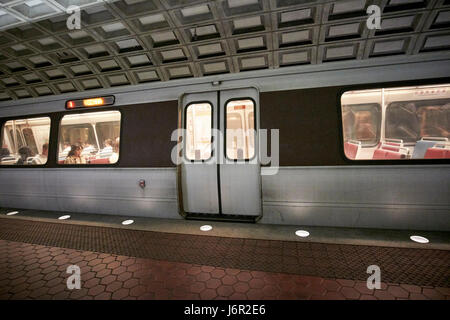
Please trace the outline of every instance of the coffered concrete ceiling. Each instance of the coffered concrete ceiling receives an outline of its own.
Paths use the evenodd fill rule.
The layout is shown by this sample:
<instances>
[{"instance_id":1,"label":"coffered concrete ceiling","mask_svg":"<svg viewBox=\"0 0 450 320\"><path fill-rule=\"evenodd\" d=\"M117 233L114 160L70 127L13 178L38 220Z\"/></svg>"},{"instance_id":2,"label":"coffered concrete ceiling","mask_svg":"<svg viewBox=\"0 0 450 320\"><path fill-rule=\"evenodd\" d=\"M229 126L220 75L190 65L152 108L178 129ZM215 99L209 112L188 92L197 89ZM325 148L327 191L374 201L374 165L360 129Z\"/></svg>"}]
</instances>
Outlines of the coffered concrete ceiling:
<instances>
[{"instance_id":1,"label":"coffered concrete ceiling","mask_svg":"<svg viewBox=\"0 0 450 320\"><path fill-rule=\"evenodd\" d=\"M342 60L375 59L380 56L401 55L423 55L450 53L450 0L218 0L214 1L158 0L0 0L0 100L18 99L159 81L190 77L199 77L224 73L236 73L250 70L282 68L287 66L329 63ZM377 4L382 10L381 30L369 30L366 25L368 5ZM73 4L80 8L81 26L80 30L69 30L66 23L68 17L67 8Z\"/></svg>"}]
</instances>

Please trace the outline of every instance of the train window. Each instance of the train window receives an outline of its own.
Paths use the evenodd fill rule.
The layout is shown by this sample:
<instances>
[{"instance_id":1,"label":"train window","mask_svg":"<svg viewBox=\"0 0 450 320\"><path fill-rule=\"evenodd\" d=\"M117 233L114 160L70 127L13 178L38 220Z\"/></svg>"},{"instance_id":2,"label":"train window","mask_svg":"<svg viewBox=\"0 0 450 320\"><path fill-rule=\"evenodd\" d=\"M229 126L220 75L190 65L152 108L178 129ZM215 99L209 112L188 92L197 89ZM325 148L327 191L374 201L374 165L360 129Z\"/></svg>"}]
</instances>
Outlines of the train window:
<instances>
[{"instance_id":1,"label":"train window","mask_svg":"<svg viewBox=\"0 0 450 320\"><path fill-rule=\"evenodd\" d=\"M10 120L4 123L2 130L2 147L0 153L0 165L43 165L47 163L49 138L50 134L50 123L51 121L49 117L41 117L37 118Z\"/></svg>"},{"instance_id":2,"label":"train window","mask_svg":"<svg viewBox=\"0 0 450 320\"><path fill-rule=\"evenodd\" d=\"M377 160L412 159L450 159L450 85L424 86L387 88L346 92L341 98L343 126L344 150L347 158L366 160L373 159ZM374 112L371 117L368 112L370 105L381 107L378 112L381 131L372 131ZM362 110L360 115L355 114L354 109Z\"/></svg>"},{"instance_id":3,"label":"train window","mask_svg":"<svg viewBox=\"0 0 450 320\"><path fill-rule=\"evenodd\" d=\"M186 158L189 160L208 160L212 154L212 105L206 102L204 103L191 103L186 109L186 137L185 146Z\"/></svg>"},{"instance_id":4,"label":"train window","mask_svg":"<svg viewBox=\"0 0 450 320\"><path fill-rule=\"evenodd\" d=\"M120 129L121 113L118 111L104 111L100 112L93 112L77 114L71 114L64 116L61 120L60 125L58 145L58 164L113 164L117 162L119 158L120 138Z\"/></svg>"},{"instance_id":5,"label":"train window","mask_svg":"<svg viewBox=\"0 0 450 320\"><path fill-rule=\"evenodd\" d=\"M227 158L234 160L241 159L252 159L255 153L254 141L255 137L254 110L254 104L252 100L246 99L244 100L235 100L229 101L226 105L226 152Z\"/></svg>"}]
</instances>

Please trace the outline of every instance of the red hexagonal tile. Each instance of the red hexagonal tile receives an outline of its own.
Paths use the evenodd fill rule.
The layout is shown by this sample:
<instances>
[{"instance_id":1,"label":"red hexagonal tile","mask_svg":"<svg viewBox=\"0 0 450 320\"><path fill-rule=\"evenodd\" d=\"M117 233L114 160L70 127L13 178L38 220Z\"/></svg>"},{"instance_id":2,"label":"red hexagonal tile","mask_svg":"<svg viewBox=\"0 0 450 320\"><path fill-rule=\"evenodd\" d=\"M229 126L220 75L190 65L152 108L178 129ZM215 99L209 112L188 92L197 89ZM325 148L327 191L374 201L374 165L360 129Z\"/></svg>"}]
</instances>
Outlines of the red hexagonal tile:
<instances>
[{"instance_id":1,"label":"red hexagonal tile","mask_svg":"<svg viewBox=\"0 0 450 320\"><path fill-rule=\"evenodd\" d=\"M250 281L252 278L252 276L250 272L244 271L242 271L236 276L239 281L245 281L243 282Z\"/></svg>"},{"instance_id":2,"label":"red hexagonal tile","mask_svg":"<svg viewBox=\"0 0 450 320\"><path fill-rule=\"evenodd\" d=\"M362 296L361 294L360 300L377 300L377 298L372 295L363 294Z\"/></svg>"},{"instance_id":3,"label":"red hexagonal tile","mask_svg":"<svg viewBox=\"0 0 450 320\"><path fill-rule=\"evenodd\" d=\"M401 287L399 286L392 286L392 285L388 287L387 291L392 295L397 298L408 298L409 294L410 293Z\"/></svg>"},{"instance_id":4,"label":"red hexagonal tile","mask_svg":"<svg viewBox=\"0 0 450 320\"><path fill-rule=\"evenodd\" d=\"M328 291L331 291L336 292L340 290L341 286L336 280L326 279L325 279L323 283L324 288Z\"/></svg>"},{"instance_id":5,"label":"red hexagonal tile","mask_svg":"<svg viewBox=\"0 0 450 320\"><path fill-rule=\"evenodd\" d=\"M113 283L108 284L105 290L105 291L110 292L115 292L119 290L123 286L123 282L117 281L111 282Z\"/></svg>"},{"instance_id":6,"label":"red hexagonal tile","mask_svg":"<svg viewBox=\"0 0 450 320\"><path fill-rule=\"evenodd\" d=\"M114 275L110 275L106 276L102 278L101 279L100 283L106 285L107 285L115 281L117 277Z\"/></svg>"},{"instance_id":7,"label":"red hexagonal tile","mask_svg":"<svg viewBox=\"0 0 450 320\"><path fill-rule=\"evenodd\" d=\"M264 280L256 278L254 278L250 280L249 283L250 288L259 289L263 288L265 285L265 284Z\"/></svg>"},{"instance_id":8,"label":"red hexagonal tile","mask_svg":"<svg viewBox=\"0 0 450 320\"><path fill-rule=\"evenodd\" d=\"M147 290L145 286L141 285L136 285L138 286L133 286L130 290L130 296L137 297L139 297L147 293Z\"/></svg>"},{"instance_id":9,"label":"red hexagonal tile","mask_svg":"<svg viewBox=\"0 0 450 320\"><path fill-rule=\"evenodd\" d=\"M336 280L341 286L346 287L353 287L355 285L355 281L351 280L343 279L336 279Z\"/></svg>"},{"instance_id":10,"label":"red hexagonal tile","mask_svg":"<svg viewBox=\"0 0 450 320\"><path fill-rule=\"evenodd\" d=\"M101 292L93 298L96 300L110 300L112 295L110 292Z\"/></svg>"},{"instance_id":11,"label":"red hexagonal tile","mask_svg":"<svg viewBox=\"0 0 450 320\"><path fill-rule=\"evenodd\" d=\"M440 292L435 289L427 288L423 288L422 294L428 298L432 300L445 300L445 296L440 293Z\"/></svg>"},{"instance_id":12,"label":"red hexagonal tile","mask_svg":"<svg viewBox=\"0 0 450 320\"><path fill-rule=\"evenodd\" d=\"M193 293L199 293L205 290L206 288L206 284L203 282L194 282L190 287L190 291Z\"/></svg>"},{"instance_id":13,"label":"red hexagonal tile","mask_svg":"<svg viewBox=\"0 0 450 320\"><path fill-rule=\"evenodd\" d=\"M215 289L222 285L221 281L218 279L210 279L206 281L206 287L210 289Z\"/></svg>"},{"instance_id":14,"label":"red hexagonal tile","mask_svg":"<svg viewBox=\"0 0 450 320\"><path fill-rule=\"evenodd\" d=\"M246 293L250 288L248 284L248 283L243 282L239 282L235 284L234 283L233 287L236 292L241 293Z\"/></svg>"},{"instance_id":15,"label":"red hexagonal tile","mask_svg":"<svg viewBox=\"0 0 450 320\"><path fill-rule=\"evenodd\" d=\"M231 268L226 268L225 271L226 274L233 276L235 276L240 273L240 270Z\"/></svg>"},{"instance_id":16,"label":"red hexagonal tile","mask_svg":"<svg viewBox=\"0 0 450 320\"><path fill-rule=\"evenodd\" d=\"M96 278L93 278L87 281L83 282L83 287L88 289L92 288L96 286L100 283L100 279Z\"/></svg>"},{"instance_id":17,"label":"red hexagonal tile","mask_svg":"<svg viewBox=\"0 0 450 320\"><path fill-rule=\"evenodd\" d=\"M354 288L348 287L343 287L340 291L341 294L347 299L357 299L360 297L360 293L356 290Z\"/></svg>"},{"instance_id":18,"label":"red hexagonal tile","mask_svg":"<svg viewBox=\"0 0 450 320\"><path fill-rule=\"evenodd\" d=\"M202 273L203 272L210 273L215 270L215 267L211 266L201 266Z\"/></svg>"},{"instance_id":19,"label":"red hexagonal tile","mask_svg":"<svg viewBox=\"0 0 450 320\"><path fill-rule=\"evenodd\" d=\"M188 275L197 275L201 273L202 271L200 267L198 266L192 266L186 270Z\"/></svg>"},{"instance_id":20,"label":"red hexagonal tile","mask_svg":"<svg viewBox=\"0 0 450 320\"><path fill-rule=\"evenodd\" d=\"M131 278L133 274L130 272L125 272L118 274L117 279L119 281L125 281L129 279L131 279ZM111 273L114 273L114 269L113 272Z\"/></svg>"},{"instance_id":21,"label":"red hexagonal tile","mask_svg":"<svg viewBox=\"0 0 450 320\"><path fill-rule=\"evenodd\" d=\"M261 290L264 296L267 297L276 297L278 294L279 296L280 291L278 287L274 285L266 284L265 285Z\"/></svg>"},{"instance_id":22,"label":"red hexagonal tile","mask_svg":"<svg viewBox=\"0 0 450 320\"><path fill-rule=\"evenodd\" d=\"M132 278L127 280L124 283L123 287L126 288L130 289L138 285L139 285L139 280L137 279Z\"/></svg>"},{"instance_id":23,"label":"red hexagonal tile","mask_svg":"<svg viewBox=\"0 0 450 320\"><path fill-rule=\"evenodd\" d=\"M129 296L129 289L124 288L120 288L112 293L112 299L119 300L119 299L123 299Z\"/></svg>"},{"instance_id":24,"label":"red hexagonal tile","mask_svg":"<svg viewBox=\"0 0 450 320\"><path fill-rule=\"evenodd\" d=\"M356 289L359 293L367 295L373 295L374 291L374 289L368 289L367 287L367 283L362 281L359 281L355 283L354 289Z\"/></svg>"},{"instance_id":25,"label":"red hexagonal tile","mask_svg":"<svg viewBox=\"0 0 450 320\"><path fill-rule=\"evenodd\" d=\"M203 300L211 300L217 297L217 292L215 290L211 289L204 289L200 294L200 298Z\"/></svg>"},{"instance_id":26,"label":"red hexagonal tile","mask_svg":"<svg viewBox=\"0 0 450 320\"><path fill-rule=\"evenodd\" d=\"M229 275L225 275L225 276L221 278L222 283L225 285L232 285L236 283L237 281L236 277Z\"/></svg>"},{"instance_id":27,"label":"red hexagonal tile","mask_svg":"<svg viewBox=\"0 0 450 320\"><path fill-rule=\"evenodd\" d=\"M217 292L219 296L227 297L231 296L234 292L234 290L232 286L230 285L221 285L221 286L217 288Z\"/></svg>"},{"instance_id":28,"label":"red hexagonal tile","mask_svg":"<svg viewBox=\"0 0 450 320\"><path fill-rule=\"evenodd\" d=\"M95 297L101 294L101 293L110 294L107 292L105 292L106 287L103 285L97 285L89 289L88 294Z\"/></svg>"},{"instance_id":29,"label":"red hexagonal tile","mask_svg":"<svg viewBox=\"0 0 450 320\"><path fill-rule=\"evenodd\" d=\"M340 292L330 291L328 292L326 292L323 296L328 300L345 300L344 294L343 296Z\"/></svg>"},{"instance_id":30,"label":"red hexagonal tile","mask_svg":"<svg viewBox=\"0 0 450 320\"><path fill-rule=\"evenodd\" d=\"M400 286L407 291L411 293L420 293L422 292L422 288L420 286L407 284L401 284Z\"/></svg>"},{"instance_id":31,"label":"red hexagonal tile","mask_svg":"<svg viewBox=\"0 0 450 320\"><path fill-rule=\"evenodd\" d=\"M394 300L395 298L395 297L385 290L375 290L374 296L378 299L381 300Z\"/></svg>"},{"instance_id":32,"label":"red hexagonal tile","mask_svg":"<svg viewBox=\"0 0 450 320\"><path fill-rule=\"evenodd\" d=\"M210 279L211 277L210 273L202 272L198 274L197 274L195 278L198 281L206 281Z\"/></svg>"},{"instance_id":33,"label":"red hexagonal tile","mask_svg":"<svg viewBox=\"0 0 450 320\"><path fill-rule=\"evenodd\" d=\"M223 269L219 269L218 268L214 269L210 274L211 274L211 277L219 279L223 278L226 274L224 270Z\"/></svg>"},{"instance_id":34,"label":"red hexagonal tile","mask_svg":"<svg viewBox=\"0 0 450 320\"><path fill-rule=\"evenodd\" d=\"M430 300L427 297L420 293L410 293L409 298L411 300Z\"/></svg>"}]
</instances>

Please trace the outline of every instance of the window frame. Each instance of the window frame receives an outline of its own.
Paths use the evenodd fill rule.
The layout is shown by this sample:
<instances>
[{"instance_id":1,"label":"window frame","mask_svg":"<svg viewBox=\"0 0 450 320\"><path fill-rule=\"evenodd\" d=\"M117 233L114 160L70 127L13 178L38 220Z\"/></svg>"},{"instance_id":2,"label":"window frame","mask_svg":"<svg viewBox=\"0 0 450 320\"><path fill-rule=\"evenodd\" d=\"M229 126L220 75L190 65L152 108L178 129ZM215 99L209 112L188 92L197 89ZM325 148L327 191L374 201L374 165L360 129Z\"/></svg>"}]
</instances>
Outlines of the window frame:
<instances>
[{"instance_id":1,"label":"window frame","mask_svg":"<svg viewBox=\"0 0 450 320\"><path fill-rule=\"evenodd\" d=\"M67 167L74 168L83 168L96 167L94 168L103 167L116 167L120 165L121 159L121 153L123 141L122 137L123 123L123 112L118 108L112 108L93 108L88 110L82 109L74 109L65 112L60 115L57 120L58 124L57 126L56 139L56 145L55 143L56 151L55 166L61 168ZM89 113L110 112L116 111L120 114L119 142L119 152L118 159L115 163L101 164L94 164L90 163L82 164L69 164L59 163L59 142L61 130L61 123L63 118L68 115L82 114Z\"/></svg>"},{"instance_id":2,"label":"window frame","mask_svg":"<svg viewBox=\"0 0 450 320\"><path fill-rule=\"evenodd\" d=\"M14 164L0 164L0 169L5 168L41 168L49 166L50 161L51 139L53 124L53 120L50 114L46 113L47 114L35 114L23 115L15 117L6 117L0 120L0 142L3 143L4 125L9 121L18 120L22 120L40 118L48 118L50 121L49 127L48 144L48 153L47 160L45 164L30 164L32 165L24 164L20 165Z\"/></svg>"},{"instance_id":3,"label":"window frame","mask_svg":"<svg viewBox=\"0 0 450 320\"><path fill-rule=\"evenodd\" d=\"M200 163L210 161L214 156L214 120L214 107L213 103L207 100L199 100L201 101L197 101L189 102L184 108L184 122L183 127L185 134L184 132L183 143L183 158L187 161L191 163ZM210 157L207 159L202 159L198 160L194 159L189 159L187 156L187 113L188 109L191 105L195 105L196 104L209 104L211 108L211 150Z\"/></svg>"},{"instance_id":4,"label":"window frame","mask_svg":"<svg viewBox=\"0 0 450 320\"><path fill-rule=\"evenodd\" d=\"M225 158L229 161L236 162L240 161L249 162L256 158L259 151L257 147L257 117L256 102L253 98L249 97L240 97L236 98L231 98L225 101L224 105L224 131L223 136L224 144L223 142L224 148L224 154ZM235 101L239 101L241 100L250 100L253 104L253 110L254 126L253 130L255 131L253 144L254 146L254 153L251 158L237 159L229 159L227 152L227 106L230 102Z\"/></svg>"}]
</instances>

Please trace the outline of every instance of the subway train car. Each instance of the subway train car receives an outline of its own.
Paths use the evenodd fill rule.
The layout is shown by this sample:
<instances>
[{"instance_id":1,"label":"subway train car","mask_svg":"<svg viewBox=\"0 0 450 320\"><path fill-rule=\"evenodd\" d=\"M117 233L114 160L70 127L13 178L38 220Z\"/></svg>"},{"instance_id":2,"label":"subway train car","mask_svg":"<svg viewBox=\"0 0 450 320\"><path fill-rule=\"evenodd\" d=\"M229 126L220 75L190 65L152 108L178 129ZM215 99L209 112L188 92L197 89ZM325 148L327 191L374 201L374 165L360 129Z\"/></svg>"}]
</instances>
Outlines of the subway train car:
<instances>
[{"instance_id":1,"label":"subway train car","mask_svg":"<svg viewBox=\"0 0 450 320\"><path fill-rule=\"evenodd\" d=\"M412 56L400 59L381 58L368 61L333 63L205 77L98 90L0 103L1 148L0 182L0 207L162 218L242 221L250 223L450 231L450 61L447 57L423 62Z\"/></svg>"}]
</instances>

